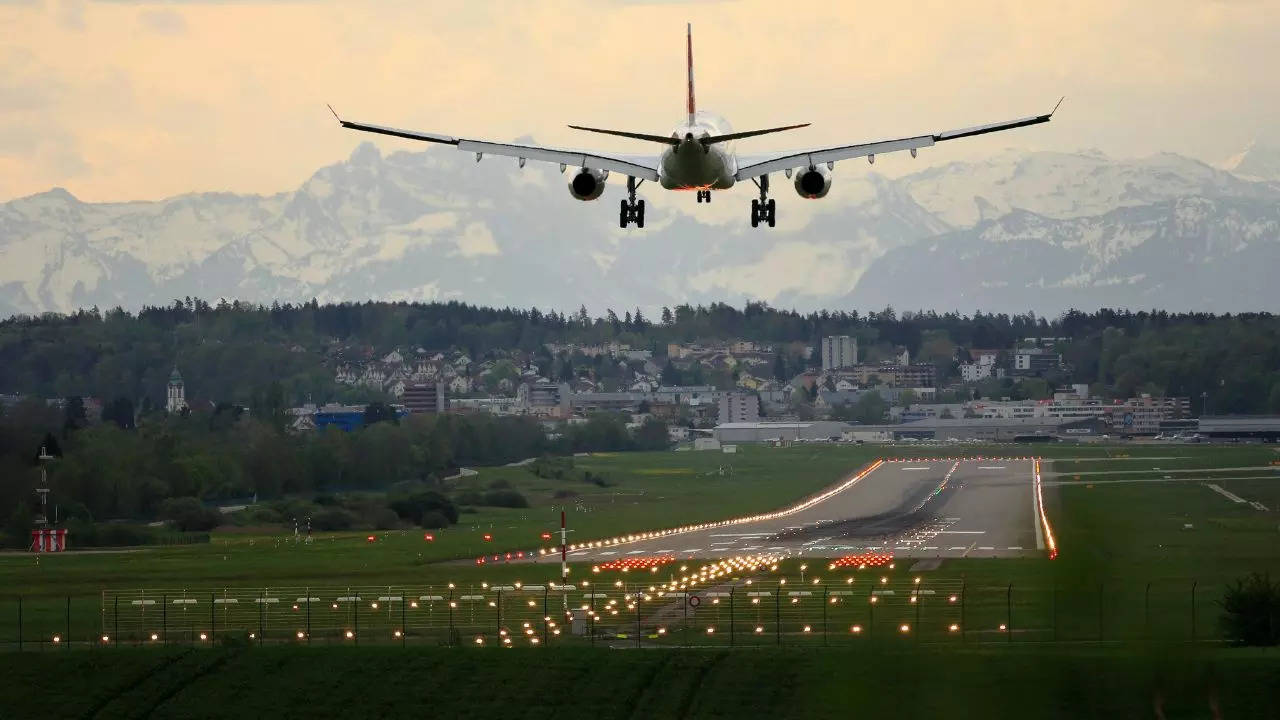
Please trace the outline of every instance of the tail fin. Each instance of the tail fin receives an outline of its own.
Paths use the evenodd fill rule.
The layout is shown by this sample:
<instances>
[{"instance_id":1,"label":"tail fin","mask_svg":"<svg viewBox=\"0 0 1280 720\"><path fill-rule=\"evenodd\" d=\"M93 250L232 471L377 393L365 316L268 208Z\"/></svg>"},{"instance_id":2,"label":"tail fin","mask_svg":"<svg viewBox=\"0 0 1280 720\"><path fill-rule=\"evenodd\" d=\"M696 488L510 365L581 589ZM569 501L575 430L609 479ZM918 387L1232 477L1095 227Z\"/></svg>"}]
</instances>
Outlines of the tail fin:
<instances>
[{"instance_id":1,"label":"tail fin","mask_svg":"<svg viewBox=\"0 0 1280 720\"><path fill-rule=\"evenodd\" d=\"M687 103L688 121L691 126L694 123L696 108L694 88L694 73L693 64L692 41L691 23L687 23Z\"/></svg>"}]
</instances>

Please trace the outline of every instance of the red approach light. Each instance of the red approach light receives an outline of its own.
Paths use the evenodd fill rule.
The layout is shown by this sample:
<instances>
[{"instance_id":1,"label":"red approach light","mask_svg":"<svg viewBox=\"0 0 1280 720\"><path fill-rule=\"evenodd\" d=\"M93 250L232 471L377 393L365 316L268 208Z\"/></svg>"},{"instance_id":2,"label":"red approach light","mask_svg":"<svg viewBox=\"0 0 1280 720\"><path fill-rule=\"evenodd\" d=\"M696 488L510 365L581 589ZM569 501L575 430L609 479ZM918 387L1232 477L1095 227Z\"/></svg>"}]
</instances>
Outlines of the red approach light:
<instances>
[{"instance_id":1,"label":"red approach light","mask_svg":"<svg viewBox=\"0 0 1280 720\"><path fill-rule=\"evenodd\" d=\"M479 565L484 564L485 560L483 557L478 557L476 560L476 564Z\"/></svg>"},{"instance_id":2,"label":"red approach light","mask_svg":"<svg viewBox=\"0 0 1280 720\"><path fill-rule=\"evenodd\" d=\"M425 533L423 537L425 541L429 542L433 542L435 538L433 534L429 533Z\"/></svg>"},{"instance_id":3,"label":"red approach light","mask_svg":"<svg viewBox=\"0 0 1280 720\"><path fill-rule=\"evenodd\" d=\"M488 533L486 533L482 536L484 541L488 542L492 541L492 535Z\"/></svg>"},{"instance_id":4,"label":"red approach light","mask_svg":"<svg viewBox=\"0 0 1280 720\"><path fill-rule=\"evenodd\" d=\"M524 552L522 551L518 551L517 554L517 558L522 559L524 556Z\"/></svg>"},{"instance_id":5,"label":"red approach light","mask_svg":"<svg viewBox=\"0 0 1280 720\"><path fill-rule=\"evenodd\" d=\"M549 532L542 532L540 536L542 540L548 540L552 539L552 534Z\"/></svg>"},{"instance_id":6,"label":"red approach light","mask_svg":"<svg viewBox=\"0 0 1280 720\"><path fill-rule=\"evenodd\" d=\"M368 543L372 543L376 542L376 536L372 535L368 535L366 539Z\"/></svg>"},{"instance_id":7,"label":"red approach light","mask_svg":"<svg viewBox=\"0 0 1280 720\"><path fill-rule=\"evenodd\" d=\"M599 570L618 570L647 569L660 566L675 561L675 557L671 555L663 555L659 556L639 557L631 557L609 561L598 566Z\"/></svg>"}]
</instances>

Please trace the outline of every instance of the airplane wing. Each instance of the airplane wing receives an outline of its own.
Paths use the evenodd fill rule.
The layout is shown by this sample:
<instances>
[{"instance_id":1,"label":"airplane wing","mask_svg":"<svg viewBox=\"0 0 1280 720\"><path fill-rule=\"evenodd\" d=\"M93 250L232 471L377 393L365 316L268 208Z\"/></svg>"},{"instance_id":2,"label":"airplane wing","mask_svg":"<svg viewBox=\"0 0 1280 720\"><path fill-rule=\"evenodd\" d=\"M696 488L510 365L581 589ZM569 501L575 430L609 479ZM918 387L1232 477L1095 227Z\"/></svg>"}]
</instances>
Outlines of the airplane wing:
<instances>
[{"instance_id":1,"label":"airplane wing","mask_svg":"<svg viewBox=\"0 0 1280 720\"><path fill-rule=\"evenodd\" d=\"M453 146L462 151L476 153L478 161L483 154L505 156L560 164L564 166L587 168L612 171L647 180L658 181L657 168L637 162L634 158L613 157L584 151L549 148L541 146L494 142L461 138L440 134L420 132L342 120L334 111L335 116L342 127L355 130Z\"/></svg>"},{"instance_id":2,"label":"airplane wing","mask_svg":"<svg viewBox=\"0 0 1280 720\"><path fill-rule=\"evenodd\" d=\"M890 140L801 151L784 154L740 167L735 176L737 180L744 180L775 172L861 157L871 157L875 155L905 150L910 150L914 153L916 149L929 147L939 142L995 132L1048 122L1061 104L1060 99L1052 111L1047 114L926 135Z\"/></svg>"}]
</instances>

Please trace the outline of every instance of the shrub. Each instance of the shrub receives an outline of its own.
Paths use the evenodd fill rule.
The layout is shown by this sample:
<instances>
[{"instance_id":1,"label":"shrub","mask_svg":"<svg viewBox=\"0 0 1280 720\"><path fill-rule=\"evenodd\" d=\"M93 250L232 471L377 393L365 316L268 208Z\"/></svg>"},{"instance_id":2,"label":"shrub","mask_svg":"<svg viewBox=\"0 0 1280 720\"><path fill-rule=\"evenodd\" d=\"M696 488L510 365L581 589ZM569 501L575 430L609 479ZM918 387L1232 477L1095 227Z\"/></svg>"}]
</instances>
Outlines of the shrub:
<instances>
[{"instance_id":1,"label":"shrub","mask_svg":"<svg viewBox=\"0 0 1280 720\"><path fill-rule=\"evenodd\" d=\"M195 497L180 497L164 500L160 506L160 517L181 531L208 531L218 526L222 522L221 514L216 510L205 506Z\"/></svg>"},{"instance_id":2,"label":"shrub","mask_svg":"<svg viewBox=\"0 0 1280 720\"><path fill-rule=\"evenodd\" d=\"M482 497L482 501L480 504L493 507L518 508L528 508L529 504L526 498L519 492L512 490L495 490L485 493Z\"/></svg>"},{"instance_id":3,"label":"shrub","mask_svg":"<svg viewBox=\"0 0 1280 720\"><path fill-rule=\"evenodd\" d=\"M511 488L510 482L505 479L500 478L492 481L488 484L488 488L492 490L503 489L507 489Z\"/></svg>"},{"instance_id":4,"label":"shrub","mask_svg":"<svg viewBox=\"0 0 1280 720\"><path fill-rule=\"evenodd\" d=\"M446 516L439 511L435 510L431 510L424 513L420 521L420 525L424 528L429 529L438 529L447 527L451 522Z\"/></svg>"},{"instance_id":5,"label":"shrub","mask_svg":"<svg viewBox=\"0 0 1280 720\"><path fill-rule=\"evenodd\" d=\"M1274 583L1268 574L1253 573L1246 578L1238 580L1225 591L1222 603L1223 613L1220 622L1225 635L1229 641L1237 645L1270 646L1280 644L1280 583Z\"/></svg>"},{"instance_id":6,"label":"shrub","mask_svg":"<svg viewBox=\"0 0 1280 720\"><path fill-rule=\"evenodd\" d=\"M392 498L389 507L400 517L413 523L427 527L424 523L424 517L429 513L435 513L446 519L446 524L457 523L458 511L453 502L443 495L435 491L429 490L422 490L406 495ZM444 525L436 525L430 527L441 527Z\"/></svg>"},{"instance_id":7,"label":"shrub","mask_svg":"<svg viewBox=\"0 0 1280 720\"><path fill-rule=\"evenodd\" d=\"M330 507L317 512L312 518L312 528L321 531L337 531L350 529L355 523L354 515L345 509L336 507Z\"/></svg>"},{"instance_id":8,"label":"shrub","mask_svg":"<svg viewBox=\"0 0 1280 720\"><path fill-rule=\"evenodd\" d=\"M562 489L556 491L553 495L553 499L560 499L576 497L580 494L575 491L566 489Z\"/></svg>"},{"instance_id":9,"label":"shrub","mask_svg":"<svg viewBox=\"0 0 1280 720\"><path fill-rule=\"evenodd\" d=\"M395 528L399 523L399 516L392 509L383 507L375 509L371 514L371 524L374 530L385 530Z\"/></svg>"},{"instance_id":10,"label":"shrub","mask_svg":"<svg viewBox=\"0 0 1280 720\"><path fill-rule=\"evenodd\" d=\"M485 505L483 494L475 490L467 490L461 492L455 497L454 501L459 504L468 505Z\"/></svg>"}]
</instances>

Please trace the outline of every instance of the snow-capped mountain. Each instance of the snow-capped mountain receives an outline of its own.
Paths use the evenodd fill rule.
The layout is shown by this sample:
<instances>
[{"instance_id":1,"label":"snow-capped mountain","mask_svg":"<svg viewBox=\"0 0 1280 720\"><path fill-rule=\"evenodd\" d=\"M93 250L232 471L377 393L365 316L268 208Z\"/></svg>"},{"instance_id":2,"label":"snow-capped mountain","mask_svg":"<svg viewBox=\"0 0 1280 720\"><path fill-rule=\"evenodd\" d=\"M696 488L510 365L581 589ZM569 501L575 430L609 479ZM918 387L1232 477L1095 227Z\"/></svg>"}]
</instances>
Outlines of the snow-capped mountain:
<instances>
[{"instance_id":1,"label":"snow-capped mountain","mask_svg":"<svg viewBox=\"0 0 1280 720\"><path fill-rule=\"evenodd\" d=\"M1223 168L1243 178L1254 180L1280 182L1280 147L1275 146L1256 141L1240 153L1233 156L1223 163Z\"/></svg>"},{"instance_id":2,"label":"snow-capped mountain","mask_svg":"<svg viewBox=\"0 0 1280 720\"><path fill-rule=\"evenodd\" d=\"M961 310L1121 307L1211 311L1274 310L1280 295L1273 289L1275 269L1280 267L1280 203L1241 198L1191 196L1140 206L1119 208L1098 216L1058 219L1022 210L911 246L892 250L874 262L850 295L840 304L858 307L886 303L902 309Z\"/></svg>"},{"instance_id":3,"label":"snow-capped mountain","mask_svg":"<svg viewBox=\"0 0 1280 720\"><path fill-rule=\"evenodd\" d=\"M623 190L614 182L600 201L584 204L570 198L556 168L489 160L480 163L449 148L382 155L373 144L363 144L347 160L321 169L296 190L265 197L219 193L190 194L155 202L90 204L60 189L0 204L0 314L166 303L185 295L253 300L457 299L484 304L591 310L758 299L782 306L933 307L1051 312L1104 305L1191 307L1222 310L1270 309L1280 297L1274 283L1255 281L1280 246L1276 217L1280 187L1169 153L1136 160L1112 160L1098 153L1002 153L979 163L951 163L892 180L849 163L825 201L805 203L778 177L779 227L752 230L746 222L747 190L717 195L713 206L697 205L682 195L650 197L646 230L616 228L616 209Z\"/></svg>"}]
</instances>

